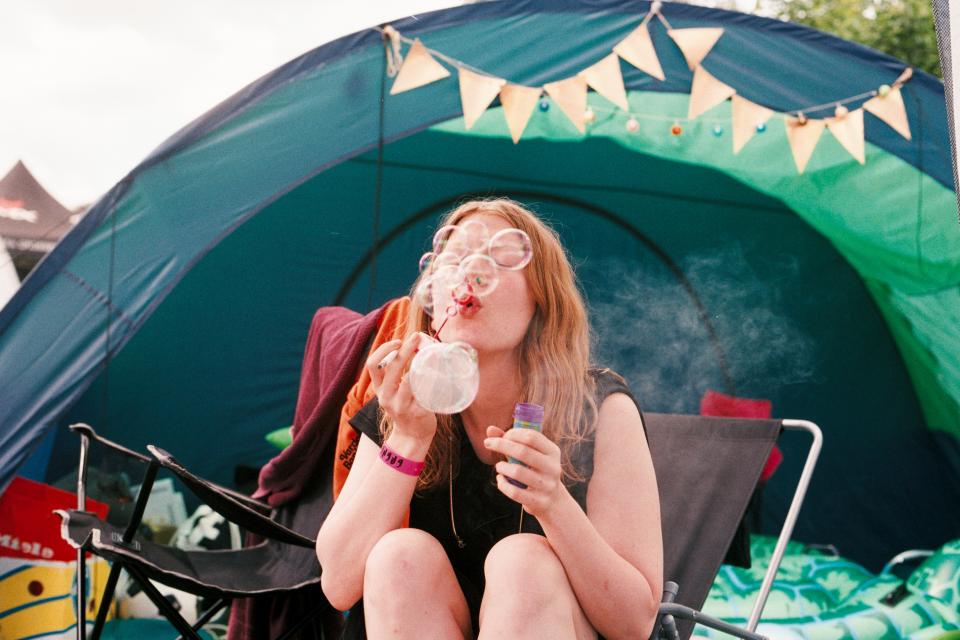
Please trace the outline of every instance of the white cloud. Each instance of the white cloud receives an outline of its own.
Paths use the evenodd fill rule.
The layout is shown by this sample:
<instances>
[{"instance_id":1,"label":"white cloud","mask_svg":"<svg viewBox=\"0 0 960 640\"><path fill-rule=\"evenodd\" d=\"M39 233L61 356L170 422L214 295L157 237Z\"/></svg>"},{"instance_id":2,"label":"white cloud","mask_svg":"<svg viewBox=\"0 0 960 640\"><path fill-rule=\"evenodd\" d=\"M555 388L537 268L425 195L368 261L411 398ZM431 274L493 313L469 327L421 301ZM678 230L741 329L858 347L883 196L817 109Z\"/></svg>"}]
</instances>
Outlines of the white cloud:
<instances>
[{"instance_id":1,"label":"white cloud","mask_svg":"<svg viewBox=\"0 0 960 640\"><path fill-rule=\"evenodd\" d=\"M98 198L168 136L245 85L296 56L333 39L396 18L461 3L453 0L366 0L362 3L321 0L286 0L272 4L257 0L171 0L153 3L106 0L79 3L74 0L35 0L0 4L0 24L6 25L0 44L0 175L21 158L53 195L71 208Z\"/></svg>"}]
</instances>

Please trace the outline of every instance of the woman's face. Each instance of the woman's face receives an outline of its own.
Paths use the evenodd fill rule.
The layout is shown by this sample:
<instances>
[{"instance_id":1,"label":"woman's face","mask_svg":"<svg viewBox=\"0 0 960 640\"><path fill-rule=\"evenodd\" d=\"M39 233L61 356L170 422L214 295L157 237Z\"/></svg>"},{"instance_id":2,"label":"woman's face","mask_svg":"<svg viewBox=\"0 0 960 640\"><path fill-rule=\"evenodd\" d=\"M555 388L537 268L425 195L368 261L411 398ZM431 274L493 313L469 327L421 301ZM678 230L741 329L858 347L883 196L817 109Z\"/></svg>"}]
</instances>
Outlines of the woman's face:
<instances>
[{"instance_id":1,"label":"woman's face","mask_svg":"<svg viewBox=\"0 0 960 640\"><path fill-rule=\"evenodd\" d=\"M438 338L444 342L465 341L481 354L511 351L517 349L523 340L535 311L535 304L524 272L528 266L518 270L498 269L499 283L493 291L478 298L474 307L450 317ZM508 221L494 214L482 213L469 214L458 223L475 220L485 224L491 237L500 230L513 227ZM435 332L447 317L438 304L438 309L432 320L432 327Z\"/></svg>"}]
</instances>

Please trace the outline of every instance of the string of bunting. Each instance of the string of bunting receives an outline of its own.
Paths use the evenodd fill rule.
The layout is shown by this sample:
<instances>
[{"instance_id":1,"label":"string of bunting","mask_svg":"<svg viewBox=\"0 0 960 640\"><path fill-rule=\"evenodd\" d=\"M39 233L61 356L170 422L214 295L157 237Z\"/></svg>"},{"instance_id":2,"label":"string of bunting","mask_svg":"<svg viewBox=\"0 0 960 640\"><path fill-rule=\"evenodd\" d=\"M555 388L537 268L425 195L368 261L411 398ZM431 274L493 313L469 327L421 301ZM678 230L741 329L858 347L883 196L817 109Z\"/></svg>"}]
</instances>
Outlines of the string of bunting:
<instances>
[{"instance_id":1,"label":"string of bunting","mask_svg":"<svg viewBox=\"0 0 960 640\"><path fill-rule=\"evenodd\" d=\"M691 122L727 100L731 100L731 120L733 153L738 154L755 134L764 132L771 117L775 114L785 119L786 135L797 170L803 173L825 129L861 164L865 164L864 111L870 112L906 139L912 139L907 115L900 89L913 75L909 67L889 85L820 105L815 105L780 113L739 96L735 89L708 73L701 64L723 35L724 28L673 28L661 12L660 2L654 2L637 27L614 47L609 55L571 77L547 83L540 87L529 87L497 77L425 46L419 38L407 39L389 25L382 28L389 77L395 77L389 95L406 92L449 77L451 72L437 60L442 60L457 70L465 126L468 131L499 96L512 141L518 143L535 109L547 110L550 104L542 95L549 96L579 132L586 133L586 126L595 121L596 113L587 103L587 90L592 89L620 111L628 115L625 128L632 133L639 131L638 117L673 120L671 135L682 135L680 119L634 113L630 108L621 72L620 59L662 82L665 76L649 31L649 23L654 17L660 20L670 38L680 50L693 74L687 119ZM817 118L808 115L832 109L832 115ZM846 104L869 98L855 109L849 109ZM402 43L410 44L406 56L402 56ZM713 131L723 133L718 124Z\"/></svg>"}]
</instances>

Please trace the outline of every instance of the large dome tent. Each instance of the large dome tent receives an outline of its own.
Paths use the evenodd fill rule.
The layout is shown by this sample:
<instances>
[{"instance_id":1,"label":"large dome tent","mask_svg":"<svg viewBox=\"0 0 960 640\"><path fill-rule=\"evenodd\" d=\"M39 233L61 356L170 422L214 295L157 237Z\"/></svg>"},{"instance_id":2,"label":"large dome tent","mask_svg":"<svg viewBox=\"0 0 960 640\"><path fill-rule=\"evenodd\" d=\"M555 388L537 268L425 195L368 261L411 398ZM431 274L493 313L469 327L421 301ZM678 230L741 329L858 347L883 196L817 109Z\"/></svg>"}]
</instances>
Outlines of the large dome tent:
<instances>
[{"instance_id":1,"label":"large dome tent","mask_svg":"<svg viewBox=\"0 0 960 640\"><path fill-rule=\"evenodd\" d=\"M535 109L519 143L514 144L497 102L466 130L453 66L451 77L393 96L381 31L366 30L321 46L260 79L177 133L106 194L34 272L0 315L0 485L5 485L31 456L29 472L41 479L55 479L75 461L64 425L84 420L108 437L135 448L155 442L202 475L228 483L236 464L259 465L272 454L262 435L291 421L306 330L316 306L342 304L363 311L406 292L437 217L465 197L507 195L535 207L559 229L576 265L597 326L599 359L625 373L648 410L694 412L706 388L773 400L775 415L815 419L825 430L825 449L796 534L801 541L838 543L848 557L876 566L904 547L936 547L957 534L960 491L960 343L957 319L960 258L942 84L919 71L902 88L912 138L907 139L870 114L865 115L865 164L860 164L828 133L823 134L803 174L794 165L782 118L775 117L737 155L731 152L729 103L687 120L692 73L663 24L653 19L649 29L665 74L663 82L622 62L621 68L637 130L626 127L629 116L592 92L588 98L597 118L582 134L549 97ZM537 1L470 4L391 23L398 33L477 69L532 87L570 77L602 59L642 21L650 3ZM834 102L894 82L906 65L869 49L796 25L699 6L664 4L662 13L675 28L724 28L702 65L739 95L781 113ZM805 442L783 442L786 460L766 491L766 524L779 525Z\"/></svg>"}]
</instances>

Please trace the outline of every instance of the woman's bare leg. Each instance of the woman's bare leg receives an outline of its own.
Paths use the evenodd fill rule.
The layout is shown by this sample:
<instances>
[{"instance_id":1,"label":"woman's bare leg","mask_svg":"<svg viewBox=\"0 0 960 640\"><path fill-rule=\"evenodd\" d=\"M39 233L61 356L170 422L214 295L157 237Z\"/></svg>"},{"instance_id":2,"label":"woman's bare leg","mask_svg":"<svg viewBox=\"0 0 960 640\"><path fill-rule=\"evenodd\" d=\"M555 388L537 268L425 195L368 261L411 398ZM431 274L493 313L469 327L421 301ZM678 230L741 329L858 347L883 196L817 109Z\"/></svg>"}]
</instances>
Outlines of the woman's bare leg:
<instances>
[{"instance_id":1,"label":"woman's bare leg","mask_svg":"<svg viewBox=\"0 0 960 640\"><path fill-rule=\"evenodd\" d=\"M532 534L516 534L503 539L492 548L485 562L486 585L480 612L479 639L510 638L548 638L560 640L596 639L596 633L588 621L577 600L561 563L545 538Z\"/></svg>"},{"instance_id":2,"label":"woman's bare leg","mask_svg":"<svg viewBox=\"0 0 960 640\"><path fill-rule=\"evenodd\" d=\"M368 637L372 640L384 638L472 638L471 620L467 603L452 568L440 543L426 532L416 529L397 529L387 533L375 544L368 557L365 567L363 593L365 624Z\"/></svg>"}]
</instances>

